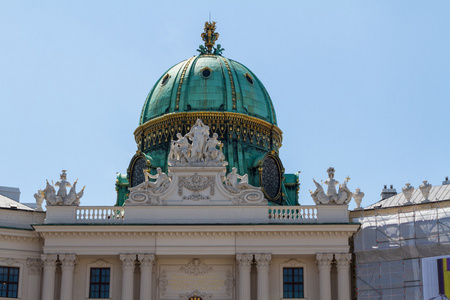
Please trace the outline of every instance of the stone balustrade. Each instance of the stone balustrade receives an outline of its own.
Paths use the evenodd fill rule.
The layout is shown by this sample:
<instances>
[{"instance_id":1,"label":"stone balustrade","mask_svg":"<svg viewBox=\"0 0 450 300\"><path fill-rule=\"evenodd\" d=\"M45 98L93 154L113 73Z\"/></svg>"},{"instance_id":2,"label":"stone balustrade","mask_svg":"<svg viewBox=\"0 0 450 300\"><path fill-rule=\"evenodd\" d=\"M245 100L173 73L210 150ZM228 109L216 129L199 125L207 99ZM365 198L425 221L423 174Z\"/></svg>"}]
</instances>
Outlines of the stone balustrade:
<instances>
[{"instance_id":1,"label":"stone balustrade","mask_svg":"<svg viewBox=\"0 0 450 300\"><path fill-rule=\"evenodd\" d=\"M100 223L107 224L111 223L128 224L259 224L282 223L300 224L307 223L349 223L348 205L281 206L213 206L200 206L115 206L111 207L91 206L82 207L70 206L51 206L47 207L45 223L49 224L53 223L78 224Z\"/></svg>"},{"instance_id":2,"label":"stone balustrade","mask_svg":"<svg viewBox=\"0 0 450 300\"><path fill-rule=\"evenodd\" d=\"M120 223L124 218L124 207L96 207L91 206L87 207L76 207L76 219L78 224L85 221L90 222L94 221Z\"/></svg>"},{"instance_id":3,"label":"stone balustrade","mask_svg":"<svg viewBox=\"0 0 450 300\"><path fill-rule=\"evenodd\" d=\"M282 223L285 222L308 223L317 223L317 206L286 206L284 207L270 207L268 210L268 217L271 222L278 222Z\"/></svg>"}]
</instances>

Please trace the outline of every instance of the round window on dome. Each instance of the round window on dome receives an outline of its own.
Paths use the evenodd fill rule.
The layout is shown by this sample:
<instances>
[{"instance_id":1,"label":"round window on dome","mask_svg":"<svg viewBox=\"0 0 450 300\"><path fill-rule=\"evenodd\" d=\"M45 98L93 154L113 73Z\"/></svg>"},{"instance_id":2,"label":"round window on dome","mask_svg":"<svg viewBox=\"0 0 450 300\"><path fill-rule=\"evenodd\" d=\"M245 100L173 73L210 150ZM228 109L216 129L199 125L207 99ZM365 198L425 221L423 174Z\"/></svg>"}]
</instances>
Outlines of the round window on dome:
<instances>
[{"instance_id":1,"label":"round window on dome","mask_svg":"<svg viewBox=\"0 0 450 300\"><path fill-rule=\"evenodd\" d=\"M162 86L166 84L171 76L168 74L166 74L163 78L161 84Z\"/></svg>"},{"instance_id":2,"label":"round window on dome","mask_svg":"<svg viewBox=\"0 0 450 300\"><path fill-rule=\"evenodd\" d=\"M253 85L254 81L253 83L253 77L248 73L247 73L243 75L245 76L245 77L249 83Z\"/></svg>"},{"instance_id":3,"label":"round window on dome","mask_svg":"<svg viewBox=\"0 0 450 300\"><path fill-rule=\"evenodd\" d=\"M201 73L202 77L206 79L210 77L212 73L212 70L210 68L206 67L202 69Z\"/></svg>"}]
</instances>

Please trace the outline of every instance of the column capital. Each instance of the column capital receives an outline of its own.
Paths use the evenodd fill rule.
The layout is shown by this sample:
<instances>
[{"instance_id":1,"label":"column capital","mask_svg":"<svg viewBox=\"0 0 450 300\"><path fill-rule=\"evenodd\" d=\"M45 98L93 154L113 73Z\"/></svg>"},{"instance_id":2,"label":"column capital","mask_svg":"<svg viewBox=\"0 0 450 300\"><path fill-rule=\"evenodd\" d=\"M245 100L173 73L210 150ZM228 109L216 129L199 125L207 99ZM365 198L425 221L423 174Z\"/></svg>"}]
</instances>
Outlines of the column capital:
<instances>
[{"instance_id":1,"label":"column capital","mask_svg":"<svg viewBox=\"0 0 450 300\"><path fill-rule=\"evenodd\" d=\"M236 254L236 260L238 265L240 269L249 271L251 270L251 266L253 259L253 254Z\"/></svg>"},{"instance_id":2,"label":"column capital","mask_svg":"<svg viewBox=\"0 0 450 300\"><path fill-rule=\"evenodd\" d=\"M34 258L28 258L26 262L28 270L28 274L33 275L40 275L43 264L42 260Z\"/></svg>"},{"instance_id":3,"label":"column capital","mask_svg":"<svg viewBox=\"0 0 450 300\"><path fill-rule=\"evenodd\" d=\"M255 254L255 259L257 263L257 269L259 270L268 269L271 261L271 255L270 253L268 254Z\"/></svg>"},{"instance_id":4,"label":"column capital","mask_svg":"<svg viewBox=\"0 0 450 300\"><path fill-rule=\"evenodd\" d=\"M134 269L136 257L136 254L120 254L120 259L122 262L122 266L123 270L131 269L132 270Z\"/></svg>"},{"instance_id":5,"label":"column capital","mask_svg":"<svg viewBox=\"0 0 450 300\"><path fill-rule=\"evenodd\" d=\"M72 270L75 268L76 260L76 255L74 254L61 254L59 255L59 259L61 262L61 266L62 270Z\"/></svg>"},{"instance_id":6,"label":"column capital","mask_svg":"<svg viewBox=\"0 0 450 300\"><path fill-rule=\"evenodd\" d=\"M56 254L41 254L41 259L43 263L44 269L56 269L56 262L58 258L58 255Z\"/></svg>"},{"instance_id":7,"label":"column capital","mask_svg":"<svg viewBox=\"0 0 450 300\"><path fill-rule=\"evenodd\" d=\"M343 268L344 269L348 269L352 258L352 254L350 253L339 253L335 254L335 259L337 264L337 268L339 269Z\"/></svg>"},{"instance_id":8,"label":"column capital","mask_svg":"<svg viewBox=\"0 0 450 300\"><path fill-rule=\"evenodd\" d=\"M327 253L318 253L320 254L316 254L316 258L319 269L330 269L331 267L331 263L333 259L333 254Z\"/></svg>"},{"instance_id":9,"label":"column capital","mask_svg":"<svg viewBox=\"0 0 450 300\"><path fill-rule=\"evenodd\" d=\"M139 259L141 269L146 268L152 269L150 268L152 268L155 261L155 255L153 254L138 254L138 261Z\"/></svg>"}]
</instances>

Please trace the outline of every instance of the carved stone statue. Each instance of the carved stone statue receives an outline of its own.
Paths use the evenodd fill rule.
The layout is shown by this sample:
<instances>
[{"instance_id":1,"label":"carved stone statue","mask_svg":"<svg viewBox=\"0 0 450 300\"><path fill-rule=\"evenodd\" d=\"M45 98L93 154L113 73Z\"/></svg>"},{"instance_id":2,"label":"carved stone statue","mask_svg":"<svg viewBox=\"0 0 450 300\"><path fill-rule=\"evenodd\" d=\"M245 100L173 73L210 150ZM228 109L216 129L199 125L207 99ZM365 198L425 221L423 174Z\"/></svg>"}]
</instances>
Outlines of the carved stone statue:
<instances>
[{"instance_id":1,"label":"carved stone statue","mask_svg":"<svg viewBox=\"0 0 450 300\"><path fill-rule=\"evenodd\" d=\"M166 173L162 172L162 169L158 167L157 169L157 173L156 175L152 175L147 171L149 170L144 170L145 181L142 183L133 187L128 188L131 192L144 189L150 189L155 193L160 193L166 190L170 184L171 180L170 179L167 175ZM155 181L150 181L150 179L155 179Z\"/></svg>"},{"instance_id":2,"label":"carved stone statue","mask_svg":"<svg viewBox=\"0 0 450 300\"><path fill-rule=\"evenodd\" d=\"M76 193L76 189L77 179L72 186L66 179L66 170L62 170L62 174L60 176L60 180L54 184L59 187L57 194L54 187L47 180L46 187L43 191L39 190L35 195L36 201L38 205L38 210L42 208L41 196L46 200L47 206L60 205L71 206L69 205L79 206L80 202L80 198L84 195L84 186L79 193ZM68 195L67 193L66 187L71 187Z\"/></svg>"},{"instance_id":3,"label":"carved stone statue","mask_svg":"<svg viewBox=\"0 0 450 300\"><path fill-rule=\"evenodd\" d=\"M327 169L327 172L329 176L329 178L324 182L328 187L326 195L329 197L330 197L330 201L337 201L337 196L336 185L340 184L339 183L338 181L334 179L334 175L335 169L332 167L331 167Z\"/></svg>"},{"instance_id":4,"label":"carved stone statue","mask_svg":"<svg viewBox=\"0 0 450 300\"><path fill-rule=\"evenodd\" d=\"M178 135L176 135L178 139L177 141L172 141L171 151L169 155L169 161L173 161L174 162L178 161L182 163L187 163L189 162L189 158L191 151L191 145L190 145L187 137L183 137L180 132L176 134Z\"/></svg>"},{"instance_id":5,"label":"carved stone statue","mask_svg":"<svg viewBox=\"0 0 450 300\"><path fill-rule=\"evenodd\" d=\"M194 162L198 162L204 159L205 148L207 140L209 137L209 127L203 124L203 122L198 118L194 126L192 126L190 132L186 135L192 142L190 161Z\"/></svg>"},{"instance_id":6,"label":"carved stone statue","mask_svg":"<svg viewBox=\"0 0 450 300\"><path fill-rule=\"evenodd\" d=\"M328 187L327 193L325 193L322 186L313 179L317 189L313 192L311 192L311 196L316 204L348 204L354 194L348 189L347 185L349 178L347 177L343 184L339 186L339 192L336 191L336 186L340 183L334 179L334 175L335 169L331 167L327 170L329 178L324 182Z\"/></svg>"},{"instance_id":7,"label":"carved stone statue","mask_svg":"<svg viewBox=\"0 0 450 300\"><path fill-rule=\"evenodd\" d=\"M237 168L233 166L232 171L232 172L227 175L225 181L225 185L228 189L232 189L238 191L238 190L247 189L259 189L259 188L251 186L248 182L248 175L246 174L242 175L242 176L237 173Z\"/></svg>"},{"instance_id":8,"label":"carved stone statue","mask_svg":"<svg viewBox=\"0 0 450 300\"><path fill-rule=\"evenodd\" d=\"M159 198L162 194L168 190L172 182L171 178L159 168L157 168L157 174L154 175L150 174L148 170L144 170L145 181L138 185L129 188L130 192L129 199L124 203L127 205L159 205L163 203ZM150 181L150 179L155 179L155 181Z\"/></svg>"},{"instance_id":9,"label":"carved stone statue","mask_svg":"<svg viewBox=\"0 0 450 300\"><path fill-rule=\"evenodd\" d=\"M54 185L59 187L59 189L56 196L57 202L60 202L64 200L65 197L66 199L67 193L66 187L72 187L70 183L67 180L66 182L67 177L66 170L62 170L62 174L60 174L60 181L57 181Z\"/></svg>"},{"instance_id":10,"label":"carved stone statue","mask_svg":"<svg viewBox=\"0 0 450 300\"><path fill-rule=\"evenodd\" d=\"M37 207L36 211L41 211L43 210L42 206L44 199L44 191L43 191L39 189L37 193L34 194L35 200L36 198Z\"/></svg>"},{"instance_id":11,"label":"carved stone statue","mask_svg":"<svg viewBox=\"0 0 450 300\"><path fill-rule=\"evenodd\" d=\"M217 140L219 134L215 133L214 133L212 137L207 141L206 146L206 154L205 160L208 161L216 162L220 162L224 161L225 157L221 150L220 150L215 147L219 146L219 148L222 144L221 142Z\"/></svg>"},{"instance_id":12,"label":"carved stone statue","mask_svg":"<svg viewBox=\"0 0 450 300\"><path fill-rule=\"evenodd\" d=\"M171 147L168 159L169 166L225 166L229 163L225 161L225 157L221 149L217 149L217 147L221 147L222 143L217 140L218 136L215 132L212 137L209 137L209 127L204 124L199 118L191 128L190 132L183 136L179 133L177 133L177 141L172 140Z\"/></svg>"}]
</instances>

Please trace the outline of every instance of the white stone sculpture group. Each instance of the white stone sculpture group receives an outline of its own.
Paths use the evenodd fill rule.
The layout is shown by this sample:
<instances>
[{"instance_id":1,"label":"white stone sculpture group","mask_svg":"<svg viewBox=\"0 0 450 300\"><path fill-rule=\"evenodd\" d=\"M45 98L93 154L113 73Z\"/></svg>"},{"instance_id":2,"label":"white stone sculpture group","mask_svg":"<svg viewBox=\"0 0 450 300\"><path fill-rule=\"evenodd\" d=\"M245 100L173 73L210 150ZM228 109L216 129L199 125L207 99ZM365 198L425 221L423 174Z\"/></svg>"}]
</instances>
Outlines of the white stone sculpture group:
<instances>
[{"instance_id":1,"label":"white stone sculpture group","mask_svg":"<svg viewBox=\"0 0 450 300\"><path fill-rule=\"evenodd\" d=\"M66 206L79 206L80 202L80 198L83 196L85 187L77 194L76 189L77 179L73 184L73 186L66 180L67 178L66 170L62 170L62 174L60 174L60 181L55 182L55 186L59 187L57 194L54 187L47 181L45 190L40 190L36 193L34 195L38 207L37 210L42 210L42 205L45 198L47 206L61 205ZM67 188L70 187L69 193L67 193Z\"/></svg>"},{"instance_id":2,"label":"white stone sculpture group","mask_svg":"<svg viewBox=\"0 0 450 300\"><path fill-rule=\"evenodd\" d=\"M341 186L337 180L334 179L335 168L331 167L327 169L327 171L329 178L324 182L328 187L326 194L320 184L313 180L317 188L314 192L311 192L311 196L316 204L348 204L352 198L353 194L347 187L347 183L349 179L348 177ZM336 185L339 185L339 189L340 190L336 191Z\"/></svg>"},{"instance_id":3,"label":"white stone sculpture group","mask_svg":"<svg viewBox=\"0 0 450 300\"><path fill-rule=\"evenodd\" d=\"M153 193L158 194L162 193L163 192L167 189L170 184L171 180L167 174L163 172L162 171L158 166L157 170L157 174L153 175L149 173L149 170L144 170L144 175L145 181L142 183L134 187L130 187L129 190L132 192L137 190L146 189L150 189ZM149 180L150 179L155 179L155 181L154 182Z\"/></svg>"},{"instance_id":4,"label":"white stone sculpture group","mask_svg":"<svg viewBox=\"0 0 450 300\"><path fill-rule=\"evenodd\" d=\"M191 205L194 203L205 204L201 201L217 201L219 197L224 201L231 200L228 204L268 204L260 188L252 186L248 183L248 175L239 175L236 168L232 168L232 172L225 176L225 168L228 164L220 147L221 143L217 139L218 135L214 133L210 138L209 128L199 118L189 132L184 136L177 134L178 140L172 142L168 160L169 166L169 174L162 172L161 168L157 168L157 174L151 175L148 170L144 170L145 181L137 186L129 188L130 192L126 205L167 205L173 202Z\"/></svg>"},{"instance_id":5,"label":"white stone sculpture group","mask_svg":"<svg viewBox=\"0 0 450 300\"><path fill-rule=\"evenodd\" d=\"M215 165L226 166L227 162L224 161L225 157L221 150L216 148L222 146L221 142L217 140L218 136L216 132L210 137L209 127L204 124L199 118L191 128L190 132L183 137L181 133L177 133L178 140L172 140L171 149L169 155L168 162L170 166L183 165L189 164L192 165Z\"/></svg>"}]
</instances>

